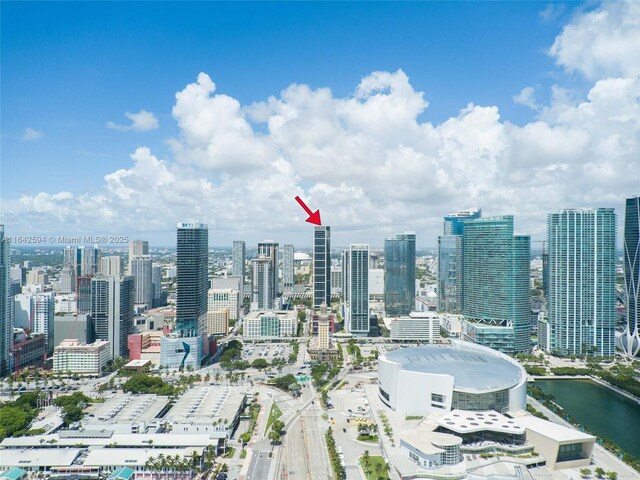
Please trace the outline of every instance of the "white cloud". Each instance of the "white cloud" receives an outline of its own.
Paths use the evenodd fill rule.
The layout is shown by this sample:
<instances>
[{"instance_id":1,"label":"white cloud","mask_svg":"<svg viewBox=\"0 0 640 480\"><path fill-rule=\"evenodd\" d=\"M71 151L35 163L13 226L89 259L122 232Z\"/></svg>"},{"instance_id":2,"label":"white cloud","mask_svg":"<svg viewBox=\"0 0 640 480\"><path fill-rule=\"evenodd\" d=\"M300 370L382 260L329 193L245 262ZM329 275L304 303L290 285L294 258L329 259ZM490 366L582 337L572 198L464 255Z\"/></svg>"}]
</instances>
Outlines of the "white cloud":
<instances>
[{"instance_id":1,"label":"white cloud","mask_svg":"<svg viewBox=\"0 0 640 480\"><path fill-rule=\"evenodd\" d=\"M132 123L129 125L125 125L117 124L111 121L106 122L106 126L111 129L122 131L149 131L158 128L159 122L153 113L141 109L139 112L135 113L126 112L125 116L130 119Z\"/></svg>"},{"instance_id":2,"label":"white cloud","mask_svg":"<svg viewBox=\"0 0 640 480\"><path fill-rule=\"evenodd\" d=\"M570 71L579 71L592 80L610 76L633 77L640 75L640 7L640 2L632 0L622 0L611 2L605 2L593 11L579 13L573 21L564 27L563 31L555 40L549 51L558 64Z\"/></svg>"},{"instance_id":3,"label":"white cloud","mask_svg":"<svg viewBox=\"0 0 640 480\"><path fill-rule=\"evenodd\" d=\"M538 110L539 107L535 99L535 89L529 86L523 88L519 94L513 97L514 103L526 106L533 110Z\"/></svg>"},{"instance_id":4,"label":"white cloud","mask_svg":"<svg viewBox=\"0 0 640 480\"><path fill-rule=\"evenodd\" d=\"M35 141L39 139L43 136L43 132L39 130L34 129L30 127L27 127L23 132L21 138L24 141Z\"/></svg>"},{"instance_id":5,"label":"white cloud","mask_svg":"<svg viewBox=\"0 0 640 480\"><path fill-rule=\"evenodd\" d=\"M237 99L218 92L215 84L206 73L177 93L172 113L181 131L170 143L173 158L159 159L148 147L140 147L131 155L132 165L106 175L102 191L77 195L41 193L7 201L7 223L45 226L50 229L110 226L128 232L171 232L175 222L186 219L200 220L210 224L213 244L227 243L234 237L254 239L265 236L309 244L305 215L293 199L301 194L313 209L320 208L323 221L333 226L335 245L364 240L378 245L392 231L417 230L421 245L434 245L441 228L442 216L451 210L480 205L486 214L515 214L518 231L543 237L546 213L565 207L621 206L624 197L637 192L640 175L640 78L616 77L604 72L583 99L561 86L554 86L549 104L538 104L532 87L525 88L514 100L539 109L536 120L519 127L501 119L498 107L468 104L456 115L439 124L417 120L428 106L424 93L414 88L403 70L368 74L354 88L352 96L335 97L330 89L294 84L261 102L243 106ZM584 21L579 15L562 35ZM618 7L610 2L598 10Z\"/></svg>"}]
</instances>

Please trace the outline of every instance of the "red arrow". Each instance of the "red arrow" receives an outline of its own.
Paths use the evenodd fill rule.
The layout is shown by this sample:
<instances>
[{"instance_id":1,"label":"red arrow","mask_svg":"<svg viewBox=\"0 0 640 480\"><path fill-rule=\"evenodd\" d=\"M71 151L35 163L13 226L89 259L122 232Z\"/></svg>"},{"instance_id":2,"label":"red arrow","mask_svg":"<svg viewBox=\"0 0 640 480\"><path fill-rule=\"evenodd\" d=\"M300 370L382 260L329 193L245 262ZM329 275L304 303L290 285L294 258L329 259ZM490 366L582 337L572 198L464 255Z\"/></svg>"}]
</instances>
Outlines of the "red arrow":
<instances>
[{"instance_id":1,"label":"red arrow","mask_svg":"<svg viewBox=\"0 0 640 480\"><path fill-rule=\"evenodd\" d=\"M299 196L296 196L295 199L305 211L309 216L306 220L306 222L317 225L321 225L320 211L319 209L314 212L309 208Z\"/></svg>"}]
</instances>

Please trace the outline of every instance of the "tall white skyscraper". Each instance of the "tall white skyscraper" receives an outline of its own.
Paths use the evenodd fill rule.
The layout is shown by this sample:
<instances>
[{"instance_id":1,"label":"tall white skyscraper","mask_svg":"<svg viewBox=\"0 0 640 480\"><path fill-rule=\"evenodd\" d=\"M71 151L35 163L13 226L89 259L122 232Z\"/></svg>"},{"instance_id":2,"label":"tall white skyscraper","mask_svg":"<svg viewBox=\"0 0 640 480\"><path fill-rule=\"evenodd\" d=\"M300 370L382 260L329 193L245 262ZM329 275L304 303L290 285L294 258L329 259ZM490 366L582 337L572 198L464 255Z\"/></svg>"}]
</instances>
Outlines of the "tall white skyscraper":
<instances>
[{"instance_id":1,"label":"tall white skyscraper","mask_svg":"<svg viewBox=\"0 0 640 480\"><path fill-rule=\"evenodd\" d=\"M29 329L32 333L45 334L46 350L49 355L53 352L54 344L54 335L55 293L38 291L34 290L15 295L13 299L14 326L18 328Z\"/></svg>"},{"instance_id":2,"label":"tall white skyscraper","mask_svg":"<svg viewBox=\"0 0 640 480\"><path fill-rule=\"evenodd\" d=\"M615 354L616 298L616 218L614 210L610 208L592 209L566 209L558 213L548 214L547 229L549 253L549 274L548 319L551 331L550 346L551 352L558 355L590 355L611 357Z\"/></svg>"},{"instance_id":3,"label":"tall white skyscraper","mask_svg":"<svg viewBox=\"0 0 640 480\"><path fill-rule=\"evenodd\" d=\"M0 377L7 375L11 368L11 363L10 348L12 340L13 330L10 300L10 242L4 235L4 225L0 225Z\"/></svg>"},{"instance_id":4,"label":"tall white skyscraper","mask_svg":"<svg viewBox=\"0 0 640 480\"><path fill-rule=\"evenodd\" d=\"M273 308L274 302L272 283L273 282L272 267L272 263L270 258L260 256L252 260L252 309L257 310L269 310Z\"/></svg>"},{"instance_id":5,"label":"tall white skyscraper","mask_svg":"<svg viewBox=\"0 0 640 480\"><path fill-rule=\"evenodd\" d=\"M113 358L128 356L128 335L133 334L134 302L134 278L130 276L107 276L100 274L91 278L91 317L95 326L96 339L109 341Z\"/></svg>"},{"instance_id":6,"label":"tall white skyscraper","mask_svg":"<svg viewBox=\"0 0 640 480\"><path fill-rule=\"evenodd\" d=\"M294 258L295 250L294 245L290 244L284 244L283 247L283 275L282 281L283 291L291 291L293 287L294 283Z\"/></svg>"},{"instance_id":7,"label":"tall white skyscraper","mask_svg":"<svg viewBox=\"0 0 640 480\"><path fill-rule=\"evenodd\" d=\"M75 291L75 286L76 282L75 277L75 271L72 267L64 266L60 274L60 293L71 293Z\"/></svg>"},{"instance_id":8,"label":"tall white skyscraper","mask_svg":"<svg viewBox=\"0 0 640 480\"><path fill-rule=\"evenodd\" d=\"M369 318L370 314L369 301L369 245L363 244L352 244L349 248L347 257L348 271L348 288L346 300L347 307L347 317L346 328L347 332L356 335L366 336L369 332Z\"/></svg>"},{"instance_id":9,"label":"tall white skyscraper","mask_svg":"<svg viewBox=\"0 0 640 480\"><path fill-rule=\"evenodd\" d=\"M149 255L149 246L148 241L142 240L133 240L129 242L128 273L131 274L131 261L133 257L138 256Z\"/></svg>"},{"instance_id":10,"label":"tall white skyscraper","mask_svg":"<svg viewBox=\"0 0 640 480\"><path fill-rule=\"evenodd\" d=\"M152 278L152 260L150 255L137 255L130 258L130 274L135 278L135 305L144 309L150 309L153 305L154 292Z\"/></svg>"},{"instance_id":11,"label":"tall white skyscraper","mask_svg":"<svg viewBox=\"0 0 640 480\"><path fill-rule=\"evenodd\" d=\"M122 260L120 256L116 255L112 255L110 256L105 256L101 258L101 266L100 273L107 275L120 275L122 272Z\"/></svg>"}]
</instances>

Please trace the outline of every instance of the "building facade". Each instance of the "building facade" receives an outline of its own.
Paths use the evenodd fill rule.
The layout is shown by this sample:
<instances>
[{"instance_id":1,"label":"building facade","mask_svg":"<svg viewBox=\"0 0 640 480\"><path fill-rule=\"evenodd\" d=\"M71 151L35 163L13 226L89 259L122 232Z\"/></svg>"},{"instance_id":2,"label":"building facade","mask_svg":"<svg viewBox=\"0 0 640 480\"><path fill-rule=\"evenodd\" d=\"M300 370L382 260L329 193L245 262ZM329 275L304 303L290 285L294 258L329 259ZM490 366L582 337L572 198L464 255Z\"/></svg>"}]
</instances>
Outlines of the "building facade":
<instances>
[{"instance_id":1,"label":"building facade","mask_svg":"<svg viewBox=\"0 0 640 480\"><path fill-rule=\"evenodd\" d=\"M407 315L413 310L415 301L415 264L416 236L414 232L406 232L391 239L385 239L384 246L385 263L384 268L384 293L385 311L387 316L396 316Z\"/></svg>"},{"instance_id":2,"label":"building facade","mask_svg":"<svg viewBox=\"0 0 640 480\"><path fill-rule=\"evenodd\" d=\"M175 337L163 336L160 340L161 344L160 351L160 366L175 369L183 370L188 368L197 369L200 367L202 361L203 347L203 336L191 337Z\"/></svg>"},{"instance_id":3,"label":"building facade","mask_svg":"<svg viewBox=\"0 0 640 480\"><path fill-rule=\"evenodd\" d=\"M514 236L514 227L513 216L497 216L464 221L463 244L463 314L466 321L477 324L476 330L482 330L483 326L501 329L504 347L499 350L509 354L531 351L530 254L530 236ZM466 339L482 344L484 336L470 337Z\"/></svg>"},{"instance_id":4,"label":"building facade","mask_svg":"<svg viewBox=\"0 0 640 480\"><path fill-rule=\"evenodd\" d=\"M7 375L11 369L11 359L10 348L12 343L13 329L11 310L12 310L11 302L10 289L11 282L10 277L10 243L9 239L5 237L4 225L0 225L0 377Z\"/></svg>"},{"instance_id":5,"label":"building facade","mask_svg":"<svg viewBox=\"0 0 640 480\"><path fill-rule=\"evenodd\" d=\"M145 310L153 307L154 292L153 277L153 268L151 256L147 255L137 255L130 258L130 275L134 277L135 281L135 304Z\"/></svg>"},{"instance_id":6,"label":"building facade","mask_svg":"<svg viewBox=\"0 0 640 480\"><path fill-rule=\"evenodd\" d=\"M236 289L210 289L208 292L208 312L215 311L219 311L225 309L229 310L229 320L236 322L238 320L241 305L240 294Z\"/></svg>"},{"instance_id":7,"label":"building facade","mask_svg":"<svg viewBox=\"0 0 640 480\"><path fill-rule=\"evenodd\" d=\"M580 355L613 356L615 352L616 298L615 280L616 268L616 217L613 209L600 208L596 209L566 209L558 213L549 214L547 218L547 239L549 251L549 277L548 320L551 328L550 351L558 355Z\"/></svg>"},{"instance_id":8,"label":"building facade","mask_svg":"<svg viewBox=\"0 0 640 480\"><path fill-rule=\"evenodd\" d=\"M364 336L368 335L370 326L369 289L369 245L363 244L351 244L347 255L348 269L348 287L346 305L346 332L356 335Z\"/></svg>"},{"instance_id":9,"label":"building facade","mask_svg":"<svg viewBox=\"0 0 640 480\"><path fill-rule=\"evenodd\" d=\"M323 303L330 308L331 304L331 252L330 248L331 240L331 230L330 226L314 226L313 255L313 268L312 272L313 276L313 309L318 309Z\"/></svg>"},{"instance_id":10,"label":"building facade","mask_svg":"<svg viewBox=\"0 0 640 480\"><path fill-rule=\"evenodd\" d=\"M176 263L177 271L176 312L176 330L179 336L186 337L195 337L200 335L204 328L206 322L208 282L208 228L206 224L194 223L177 223L177 258Z\"/></svg>"},{"instance_id":11,"label":"building facade","mask_svg":"<svg viewBox=\"0 0 640 480\"><path fill-rule=\"evenodd\" d=\"M296 312L291 310L285 311L271 311L269 312L259 311L250 312L243 321L243 338L279 337L292 337L296 335L297 331L297 321Z\"/></svg>"},{"instance_id":12,"label":"building facade","mask_svg":"<svg viewBox=\"0 0 640 480\"><path fill-rule=\"evenodd\" d=\"M423 343L433 343L440 340L440 316L435 312L411 312L407 315L394 318L391 322L390 337L392 341L413 341Z\"/></svg>"},{"instance_id":13,"label":"building facade","mask_svg":"<svg viewBox=\"0 0 640 480\"><path fill-rule=\"evenodd\" d=\"M95 275L91 281L91 317L95 327L95 336L96 340L108 341L111 349L111 355L114 359L128 354L127 343L128 335L133 334L134 302L134 278L130 276L113 276Z\"/></svg>"},{"instance_id":14,"label":"building facade","mask_svg":"<svg viewBox=\"0 0 640 480\"><path fill-rule=\"evenodd\" d=\"M121 257L117 255L112 255L108 256L103 256L101 259L101 264L100 273L107 275L119 275L123 273L121 265L122 261Z\"/></svg>"},{"instance_id":15,"label":"building facade","mask_svg":"<svg viewBox=\"0 0 640 480\"><path fill-rule=\"evenodd\" d=\"M111 354L112 350L108 341L98 340L91 344L84 344L76 339L67 339L55 348L53 358L53 368L54 372L63 374L68 372L87 375L99 376L102 372L104 368L112 358Z\"/></svg>"},{"instance_id":16,"label":"building facade","mask_svg":"<svg viewBox=\"0 0 640 480\"><path fill-rule=\"evenodd\" d=\"M271 283L273 280L271 258L260 256L252 260L252 310L268 310L274 307L273 289Z\"/></svg>"},{"instance_id":17,"label":"building facade","mask_svg":"<svg viewBox=\"0 0 640 480\"><path fill-rule=\"evenodd\" d=\"M636 356L640 355L640 195L626 200L624 232L624 251L623 255L625 279L625 291L627 300L626 311L626 328L620 340L620 346L626 354Z\"/></svg>"},{"instance_id":18,"label":"building facade","mask_svg":"<svg viewBox=\"0 0 640 480\"><path fill-rule=\"evenodd\" d=\"M293 289L294 281L294 262L295 250L294 245L290 244L283 245L282 276L282 291L290 291Z\"/></svg>"},{"instance_id":19,"label":"building facade","mask_svg":"<svg viewBox=\"0 0 640 480\"><path fill-rule=\"evenodd\" d=\"M246 246L245 241L237 240L233 241L232 252L232 275L241 277L244 286L244 280L246 276L245 266L246 252Z\"/></svg>"},{"instance_id":20,"label":"building facade","mask_svg":"<svg viewBox=\"0 0 640 480\"><path fill-rule=\"evenodd\" d=\"M279 244L272 240L265 240L258 243L258 258L265 258L269 260L271 278L269 283L270 295L272 301L276 299L278 295L279 279Z\"/></svg>"},{"instance_id":21,"label":"building facade","mask_svg":"<svg viewBox=\"0 0 640 480\"><path fill-rule=\"evenodd\" d=\"M128 266L129 268L128 273L132 276L131 263L131 259L136 256L149 255L149 245L148 241L142 240L133 240L129 242L129 257L128 255L129 262Z\"/></svg>"},{"instance_id":22,"label":"building facade","mask_svg":"<svg viewBox=\"0 0 640 480\"><path fill-rule=\"evenodd\" d=\"M470 209L450 214L444 217L443 235L438 237L438 310L442 312L458 314L462 312L463 298L463 248L462 236L464 232L464 222L470 220L481 218L481 210L477 208Z\"/></svg>"}]
</instances>

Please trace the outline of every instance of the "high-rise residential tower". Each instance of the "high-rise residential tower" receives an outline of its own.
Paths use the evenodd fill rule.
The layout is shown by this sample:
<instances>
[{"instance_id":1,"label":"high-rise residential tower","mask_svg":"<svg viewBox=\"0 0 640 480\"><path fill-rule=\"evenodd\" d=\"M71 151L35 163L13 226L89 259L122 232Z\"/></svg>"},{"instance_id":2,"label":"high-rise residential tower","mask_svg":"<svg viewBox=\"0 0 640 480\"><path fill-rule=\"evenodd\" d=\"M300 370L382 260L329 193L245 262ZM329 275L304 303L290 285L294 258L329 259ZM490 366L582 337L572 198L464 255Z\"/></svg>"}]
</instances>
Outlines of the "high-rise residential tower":
<instances>
[{"instance_id":1,"label":"high-rise residential tower","mask_svg":"<svg viewBox=\"0 0 640 480\"><path fill-rule=\"evenodd\" d=\"M131 259L135 256L149 255L149 245L148 241L144 240L133 240L129 242L128 272L131 276Z\"/></svg>"},{"instance_id":2,"label":"high-rise residential tower","mask_svg":"<svg viewBox=\"0 0 640 480\"><path fill-rule=\"evenodd\" d=\"M107 275L118 275L123 274L121 266L122 261L120 256L116 255L112 255L108 256L101 257L101 264L100 273Z\"/></svg>"},{"instance_id":3,"label":"high-rise residential tower","mask_svg":"<svg viewBox=\"0 0 640 480\"><path fill-rule=\"evenodd\" d=\"M293 289L294 281L294 260L295 250L294 245L290 244L284 244L283 247L283 255L282 268L283 266L282 281L283 291L290 291Z\"/></svg>"},{"instance_id":4,"label":"high-rise residential tower","mask_svg":"<svg viewBox=\"0 0 640 480\"><path fill-rule=\"evenodd\" d=\"M384 274L384 298L386 315L394 317L408 314L415 308L415 264L416 236L414 232L406 232L402 234L397 234L395 238L385 239L384 250L385 259Z\"/></svg>"},{"instance_id":5,"label":"high-rise residential tower","mask_svg":"<svg viewBox=\"0 0 640 480\"><path fill-rule=\"evenodd\" d=\"M146 310L153 307L154 291L152 277L152 260L150 255L136 255L130 258L130 275L134 277L135 281L135 302L136 306Z\"/></svg>"},{"instance_id":6,"label":"high-rise residential tower","mask_svg":"<svg viewBox=\"0 0 640 480\"><path fill-rule=\"evenodd\" d=\"M640 195L626 200L624 232L624 257L625 291L627 300L626 311L626 328L620 340L620 347L629 355L636 356L640 354Z\"/></svg>"},{"instance_id":7,"label":"high-rise residential tower","mask_svg":"<svg viewBox=\"0 0 640 480\"><path fill-rule=\"evenodd\" d=\"M356 335L364 336L368 335L370 327L369 290L369 245L363 244L353 244L349 247L347 256L345 255L348 265L348 274L347 279L348 285L346 301L346 318L345 323L347 332Z\"/></svg>"},{"instance_id":8,"label":"high-rise residential tower","mask_svg":"<svg viewBox=\"0 0 640 480\"><path fill-rule=\"evenodd\" d=\"M100 274L91 278L91 306L90 310L92 321L94 322L96 339L109 341L113 358L128 356L128 335L133 334L134 302L134 278L130 276L108 276Z\"/></svg>"},{"instance_id":9,"label":"high-rise residential tower","mask_svg":"<svg viewBox=\"0 0 640 480\"><path fill-rule=\"evenodd\" d=\"M514 223L513 216L496 216L465 221L463 235L463 313L465 320L464 336L469 340L510 354L531 351L530 331L531 327L530 282L530 236L514 236Z\"/></svg>"},{"instance_id":10,"label":"high-rise residential tower","mask_svg":"<svg viewBox=\"0 0 640 480\"><path fill-rule=\"evenodd\" d=\"M159 265L152 265L152 274L153 296L153 306L155 307L159 305L161 300L162 292L162 267Z\"/></svg>"},{"instance_id":11,"label":"high-rise residential tower","mask_svg":"<svg viewBox=\"0 0 640 480\"><path fill-rule=\"evenodd\" d=\"M550 326L550 352L559 355L580 355L613 356L615 351L616 297L615 281L616 265L616 218L614 210L609 208L591 209L565 209L558 213L549 214L547 218L547 230L549 254L549 278L548 319Z\"/></svg>"},{"instance_id":12,"label":"high-rise residential tower","mask_svg":"<svg viewBox=\"0 0 640 480\"><path fill-rule=\"evenodd\" d=\"M443 235L438 237L438 311L458 314L462 312L463 298L463 247L462 236L464 232L464 221L476 219L481 217L481 210L477 208L471 208L466 210L450 214L444 217Z\"/></svg>"},{"instance_id":13,"label":"high-rise residential tower","mask_svg":"<svg viewBox=\"0 0 640 480\"><path fill-rule=\"evenodd\" d=\"M233 241L232 254L232 275L237 276L242 278L242 283L244 287L246 273L245 269L246 249L245 241L237 240Z\"/></svg>"},{"instance_id":14,"label":"high-rise residential tower","mask_svg":"<svg viewBox=\"0 0 640 480\"><path fill-rule=\"evenodd\" d=\"M177 223L177 257L176 261L177 273L176 314L176 332L183 337L196 337L204 333L206 321L208 286L208 228L206 224L196 223Z\"/></svg>"},{"instance_id":15,"label":"high-rise residential tower","mask_svg":"<svg viewBox=\"0 0 640 480\"><path fill-rule=\"evenodd\" d=\"M13 331L10 296L10 244L9 239L4 236L4 225L0 225L0 377L7 375L10 371L11 365L10 347L12 342Z\"/></svg>"},{"instance_id":16,"label":"high-rise residential tower","mask_svg":"<svg viewBox=\"0 0 640 480\"><path fill-rule=\"evenodd\" d=\"M274 299L272 295L273 291L272 285L273 279L271 268L272 268L272 263L269 257L260 256L252 260L252 310L269 310L274 308Z\"/></svg>"},{"instance_id":17,"label":"high-rise residential tower","mask_svg":"<svg viewBox=\"0 0 640 480\"><path fill-rule=\"evenodd\" d=\"M271 240L265 240L258 243L258 257L268 258L270 262L270 269L272 278L269 284L270 288L270 295L273 301L278 297L279 283L279 244Z\"/></svg>"},{"instance_id":18,"label":"high-rise residential tower","mask_svg":"<svg viewBox=\"0 0 640 480\"><path fill-rule=\"evenodd\" d=\"M331 254L330 250L331 234L330 226L314 226L314 232L313 255L313 308L318 310L323 303L330 309L331 304Z\"/></svg>"}]
</instances>

